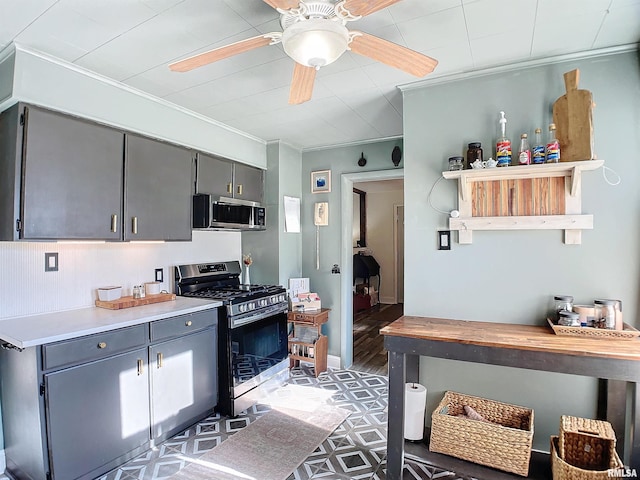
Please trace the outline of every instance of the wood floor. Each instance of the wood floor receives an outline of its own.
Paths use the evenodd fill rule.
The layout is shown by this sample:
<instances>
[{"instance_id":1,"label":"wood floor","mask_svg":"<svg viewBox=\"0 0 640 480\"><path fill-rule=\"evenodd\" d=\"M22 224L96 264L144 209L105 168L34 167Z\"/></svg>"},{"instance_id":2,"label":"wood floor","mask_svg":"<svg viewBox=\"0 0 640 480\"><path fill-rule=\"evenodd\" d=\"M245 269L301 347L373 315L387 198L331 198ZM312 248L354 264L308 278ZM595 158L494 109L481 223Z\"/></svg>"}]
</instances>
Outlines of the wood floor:
<instances>
[{"instance_id":1,"label":"wood floor","mask_svg":"<svg viewBox=\"0 0 640 480\"><path fill-rule=\"evenodd\" d=\"M354 360L351 369L363 372L387 376L388 372L388 359L387 352L383 346L383 336L378 333L381 328L391 323L403 314L403 304L387 305L378 304L370 309L355 314L353 325Z\"/></svg>"}]
</instances>

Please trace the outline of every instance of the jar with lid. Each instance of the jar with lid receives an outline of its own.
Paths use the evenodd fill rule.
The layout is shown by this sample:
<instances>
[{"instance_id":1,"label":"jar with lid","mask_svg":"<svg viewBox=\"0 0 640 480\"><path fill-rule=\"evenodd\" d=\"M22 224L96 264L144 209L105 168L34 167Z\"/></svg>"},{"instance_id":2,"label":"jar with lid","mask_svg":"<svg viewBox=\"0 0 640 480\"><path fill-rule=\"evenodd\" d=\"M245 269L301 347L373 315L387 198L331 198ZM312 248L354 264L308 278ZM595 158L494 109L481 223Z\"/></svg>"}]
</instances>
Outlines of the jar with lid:
<instances>
[{"instance_id":1,"label":"jar with lid","mask_svg":"<svg viewBox=\"0 0 640 480\"><path fill-rule=\"evenodd\" d=\"M552 320L558 324L559 318L559 311L564 310L571 312L573 309L573 304L574 300L573 296L567 295L555 295L553 299L553 316Z\"/></svg>"},{"instance_id":2,"label":"jar with lid","mask_svg":"<svg viewBox=\"0 0 640 480\"><path fill-rule=\"evenodd\" d=\"M558 313L558 325L577 327L581 326L579 313L565 310L560 310Z\"/></svg>"},{"instance_id":3,"label":"jar with lid","mask_svg":"<svg viewBox=\"0 0 640 480\"><path fill-rule=\"evenodd\" d=\"M449 157L448 161L449 165L449 170L451 171L462 170L463 168L463 157L461 156L452 156L454 157Z\"/></svg>"},{"instance_id":4,"label":"jar with lid","mask_svg":"<svg viewBox=\"0 0 640 480\"><path fill-rule=\"evenodd\" d=\"M616 300L596 299L594 302L594 325L596 328L615 329L616 325L616 314L615 310Z\"/></svg>"},{"instance_id":5,"label":"jar with lid","mask_svg":"<svg viewBox=\"0 0 640 480\"><path fill-rule=\"evenodd\" d=\"M483 163L483 151L481 147L481 142L473 142L468 144L468 148L466 156L466 160L465 169L471 169L473 163L477 160Z\"/></svg>"}]
</instances>

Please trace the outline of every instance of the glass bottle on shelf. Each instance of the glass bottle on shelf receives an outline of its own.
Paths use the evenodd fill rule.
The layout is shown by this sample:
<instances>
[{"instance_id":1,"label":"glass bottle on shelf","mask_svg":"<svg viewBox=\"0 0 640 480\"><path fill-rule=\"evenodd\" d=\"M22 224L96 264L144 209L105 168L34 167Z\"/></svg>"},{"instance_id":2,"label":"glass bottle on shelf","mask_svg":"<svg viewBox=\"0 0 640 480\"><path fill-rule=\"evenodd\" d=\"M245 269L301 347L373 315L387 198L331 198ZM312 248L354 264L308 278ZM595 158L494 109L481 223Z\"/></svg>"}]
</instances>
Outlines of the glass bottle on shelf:
<instances>
[{"instance_id":1,"label":"glass bottle on shelf","mask_svg":"<svg viewBox=\"0 0 640 480\"><path fill-rule=\"evenodd\" d=\"M531 151L529 147L528 139L527 133L522 133L521 138L520 145L518 153L518 160L520 165L531 165Z\"/></svg>"},{"instance_id":2,"label":"glass bottle on shelf","mask_svg":"<svg viewBox=\"0 0 640 480\"><path fill-rule=\"evenodd\" d=\"M496 144L496 158L498 167L510 166L512 152L510 140L506 137L506 125L507 121L503 110L500 113L498 138Z\"/></svg>"},{"instance_id":3,"label":"glass bottle on shelf","mask_svg":"<svg viewBox=\"0 0 640 480\"><path fill-rule=\"evenodd\" d=\"M534 145L532 153L532 164L541 164L545 163L545 146L543 142L542 137L541 128L536 128L535 130Z\"/></svg>"},{"instance_id":4,"label":"glass bottle on shelf","mask_svg":"<svg viewBox=\"0 0 640 480\"><path fill-rule=\"evenodd\" d=\"M559 142L556 135L556 126L553 122L549 126L548 140L546 147L546 163L558 163L560 160L560 147Z\"/></svg>"}]
</instances>

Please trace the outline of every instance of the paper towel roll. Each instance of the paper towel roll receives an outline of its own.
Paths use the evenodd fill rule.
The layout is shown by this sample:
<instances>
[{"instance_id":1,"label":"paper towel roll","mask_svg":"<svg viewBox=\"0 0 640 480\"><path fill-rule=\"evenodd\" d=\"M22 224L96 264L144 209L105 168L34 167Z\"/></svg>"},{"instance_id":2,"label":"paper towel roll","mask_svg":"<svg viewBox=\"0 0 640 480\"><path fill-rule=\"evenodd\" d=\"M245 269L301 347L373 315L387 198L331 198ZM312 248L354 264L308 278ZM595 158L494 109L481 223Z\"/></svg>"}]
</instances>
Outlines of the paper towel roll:
<instances>
[{"instance_id":1,"label":"paper towel roll","mask_svg":"<svg viewBox=\"0 0 640 480\"><path fill-rule=\"evenodd\" d=\"M422 440L424 433L424 422L427 390L423 385L415 383L407 383L405 386L404 423L404 438L408 440Z\"/></svg>"}]
</instances>

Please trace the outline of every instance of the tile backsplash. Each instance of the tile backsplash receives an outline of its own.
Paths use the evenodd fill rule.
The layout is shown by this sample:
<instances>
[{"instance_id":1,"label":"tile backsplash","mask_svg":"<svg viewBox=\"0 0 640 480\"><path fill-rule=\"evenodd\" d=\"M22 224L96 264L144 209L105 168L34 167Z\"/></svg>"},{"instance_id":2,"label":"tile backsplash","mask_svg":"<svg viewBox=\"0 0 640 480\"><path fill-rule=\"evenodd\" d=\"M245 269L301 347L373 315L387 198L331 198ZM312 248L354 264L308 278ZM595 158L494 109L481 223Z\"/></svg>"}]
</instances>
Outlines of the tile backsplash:
<instances>
[{"instance_id":1,"label":"tile backsplash","mask_svg":"<svg viewBox=\"0 0 640 480\"><path fill-rule=\"evenodd\" d=\"M173 266L178 264L214 261L241 260L241 232L194 231L192 242L133 243L0 242L0 319L56 311L60 311L92 306L97 296L96 289L102 286L119 285L123 286L123 295L131 295L133 285L155 280L154 274L155 268L163 268L164 280L162 288L173 293ZM45 253L58 252L58 271L45 271Z\"/></svg>"}]
</instances>

